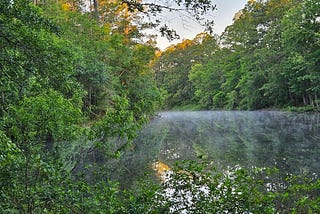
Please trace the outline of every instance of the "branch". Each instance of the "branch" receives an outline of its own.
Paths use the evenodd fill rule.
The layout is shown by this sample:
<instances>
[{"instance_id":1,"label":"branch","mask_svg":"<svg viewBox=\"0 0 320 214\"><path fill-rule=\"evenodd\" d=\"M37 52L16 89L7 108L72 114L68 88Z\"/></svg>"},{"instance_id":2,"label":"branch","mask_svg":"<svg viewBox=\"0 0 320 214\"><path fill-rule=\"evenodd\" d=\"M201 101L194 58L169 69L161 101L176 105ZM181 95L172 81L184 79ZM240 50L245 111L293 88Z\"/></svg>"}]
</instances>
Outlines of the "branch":
<instances>
[{"instance_id":1,"label":"branch","mask_svg":"<svg viewBox=\"0 0 320 214\"><path fill-rule=\"evenodd\" d=\"M161 26L158 29L163 37L165 37L169 40L179 39L179 36L176 31L165 24L161 24L160 18L155 16L160 14L165 11L168 12L176 12L180 14L180 17L186 17L204 27L206 32L212 33L214 23L213 18L207 14L216 10L216 5L210 0L173 0L171 5L167 2L161 0L150 2L152 0L145 0L145 2L141 2L138 0L123 0L122 3L127 5L130 11L134 12L140 12L144 14L149 18L152 16L156 18L155 22L157 26Z\"/></svg>"}]
</instances>

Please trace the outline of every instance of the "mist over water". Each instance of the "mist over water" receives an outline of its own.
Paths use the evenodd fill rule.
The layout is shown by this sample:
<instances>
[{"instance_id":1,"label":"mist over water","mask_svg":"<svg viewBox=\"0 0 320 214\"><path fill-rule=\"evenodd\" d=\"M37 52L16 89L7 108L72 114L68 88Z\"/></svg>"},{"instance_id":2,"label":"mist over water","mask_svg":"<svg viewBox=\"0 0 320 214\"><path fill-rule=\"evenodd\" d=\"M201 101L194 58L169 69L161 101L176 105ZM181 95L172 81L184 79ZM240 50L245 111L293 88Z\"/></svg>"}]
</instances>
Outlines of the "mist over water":
<instances>
[{"instance_id":1,"label":"mist over water","mask_svg":"<svg viewBox=\"0 0 320 214\"><path fill-rule=\"evenodd\" d=\"M121 162L125 166L127 173L124 177L140 176L144 171L150 169L150 164L156 161L160 161L170 165L178 160L193 159L200 158L212 162L219 169L237 165L251 167L251 166L266 167L277 167L284 173L297 173L310 174L315 173L320 174L320 114L302 114L271 111L203 111L193 112L163 112L159 114L159 117L150 122L140 133L134 143L134 147Z\"/></svg>"}]
</instances>

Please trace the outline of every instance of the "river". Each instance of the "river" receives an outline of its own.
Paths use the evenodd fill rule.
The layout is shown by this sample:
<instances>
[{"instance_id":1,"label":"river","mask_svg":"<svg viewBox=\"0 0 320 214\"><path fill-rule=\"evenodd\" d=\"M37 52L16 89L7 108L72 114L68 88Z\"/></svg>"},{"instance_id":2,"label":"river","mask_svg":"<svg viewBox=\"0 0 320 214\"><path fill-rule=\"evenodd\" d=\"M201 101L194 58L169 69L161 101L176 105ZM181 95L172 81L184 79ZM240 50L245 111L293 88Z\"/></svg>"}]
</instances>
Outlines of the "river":
<instances>
[{"instance_id":1,"label":"river","mask_svg":"<svg viewBox=\"0 0 320 214\"><path fill-rule=\"evenodd\" d=\"M223 169L229 166L260 167L277 167L283 173L288 174L292 173L305 174L320 174L320 114L294 113L271 111L197 111L187 112L162 112L143 129L135 140L131 149L116 163L117 179L125 183L129 183L147 172L152 171L151 164L157 161L171 165L178 160L195 159L203 159L211 162L219 169Z\"/></svg>"}]
</instances>

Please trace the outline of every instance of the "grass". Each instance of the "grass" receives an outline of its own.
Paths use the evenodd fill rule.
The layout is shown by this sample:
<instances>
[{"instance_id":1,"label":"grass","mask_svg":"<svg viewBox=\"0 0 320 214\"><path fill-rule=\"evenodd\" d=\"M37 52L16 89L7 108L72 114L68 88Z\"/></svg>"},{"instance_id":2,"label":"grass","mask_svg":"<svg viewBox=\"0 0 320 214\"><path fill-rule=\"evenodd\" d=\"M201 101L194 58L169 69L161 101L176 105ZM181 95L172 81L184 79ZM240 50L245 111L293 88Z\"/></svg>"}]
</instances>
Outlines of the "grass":
<instances>
[{"instance_id":1,"label":"grass","mask_svg":"<svg viewBox=\"0 0 320 214\"><path fill-rule=\"evenodd\" d=\"M177 111L194 111L203 110L203 107L199 105L193 104L189 104L180 106L175 106L170 110Z\"/></svg>"}]
</instances>

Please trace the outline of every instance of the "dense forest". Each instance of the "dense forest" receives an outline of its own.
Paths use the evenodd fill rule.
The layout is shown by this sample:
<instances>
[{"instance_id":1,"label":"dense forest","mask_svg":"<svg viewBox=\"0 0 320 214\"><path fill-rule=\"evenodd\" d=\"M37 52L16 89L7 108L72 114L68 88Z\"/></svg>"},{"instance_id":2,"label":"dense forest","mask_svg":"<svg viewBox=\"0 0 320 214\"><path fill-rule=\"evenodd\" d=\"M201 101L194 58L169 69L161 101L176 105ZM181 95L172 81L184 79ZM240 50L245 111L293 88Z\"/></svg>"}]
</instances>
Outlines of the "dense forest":
<instances>
[{"instance_id":1,"label":"dense forest","mask_svg":"<svg viewBox=\"0 0 320 214\"><path fill-rule=\"evenodd\" d=\"M202 108L253 109L276 107L301 106L319 110L320 81L319 68L319 16L320 6L317 0L290 0L250 1L221 36L211 36L205 33L198 35L195 39L169 48L160 54L155 45L154 37L142 31L146 29L155 28L170 39L177 37L176 32L156 19L146 22L145 16L151 17L165 9L172 10L167 6L137 1L95 0L89 6L78 0L1 0L0 5L0 207L0 213L172 213L172 201L166 201L161 184L152 180L144 180L128 191L121 188L116 180L111 179L107 161L125 154L126 150L133 149L131 143L139 129L150 120L164 104L168 108L189 104L198 105ZM218 201L216 196L200 198L189 211L195 213L220 213L227 210L234 212L272 213L276 210L309 212L319 211L319 181L296 178L287 181L293 186L285 191L265 191L261 182L252 178L265 172L259 171L236 170L233 178L225 177L221 174L207 175L205 169L199 164L191 163L186 165L188 172L204 173L199 182L206 182L213 194L223 194ZM187 1L176 0L177 5L184 7L198 20L207 25L208 30L212 29L211 22L200 17L207 11L216 8L210 1ZM234 186L241 188L241 195L236 196L232 193ZM176 174L182 179L189 179L185 174ZM217 186L222 187L221 192L213 191Z\"/></svg>"},{"instance_id":2,"label":"dense forest","mask_svg":"<svg viewBox=\"0 0 320 214\"><path fill-rule=\"evenodd\" d=\"M82 162L87 155L94 154L99 150L102 159L106 160L117 156L128 147L136 132L154 113L162 103L162 96L155 83L152 70L148 64L154 57L155 49L152 45L141 43L142 37L140 31L139 18L134 10L119 1L100 1L92 11L84 12L84 6L76 1L47 1L5 0L0 2L0 73L0 95L0 118L0 145L1 213L89 213L92 208L94 213L100 213L99 209L108 210L112 213L113 205L106 205L101 203L113 203L112 199L116 193L116 184L98 186L104 181L92 178L82 177L80 167L84 168ZM89 180L98 184L90 185Z\"/></svg>"},{"instance_id":3,"label":"dense forest","mask_svg":"<svg viewBox=\"0 0 320 214\"><path fill-rule=\"evenodd\" d=\"M319 42L320 22L319 16L320 6L318 1L284 0L272 0L268 1L251 1L240 11L234 17L233 24L227 27L221 35L211 36L207 34L199 34L194 40L186 40L180 44L169 47L154 65L158 85L167 92L166 107L170 108L183 105L189 105L204 109L252 109L279 108L298 107L304 110L314 110L319 111L320 81L320 46Z\"/></svg>"}]
</instances>

